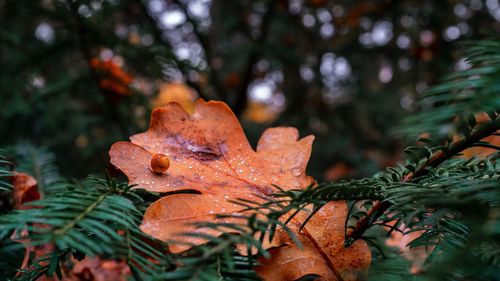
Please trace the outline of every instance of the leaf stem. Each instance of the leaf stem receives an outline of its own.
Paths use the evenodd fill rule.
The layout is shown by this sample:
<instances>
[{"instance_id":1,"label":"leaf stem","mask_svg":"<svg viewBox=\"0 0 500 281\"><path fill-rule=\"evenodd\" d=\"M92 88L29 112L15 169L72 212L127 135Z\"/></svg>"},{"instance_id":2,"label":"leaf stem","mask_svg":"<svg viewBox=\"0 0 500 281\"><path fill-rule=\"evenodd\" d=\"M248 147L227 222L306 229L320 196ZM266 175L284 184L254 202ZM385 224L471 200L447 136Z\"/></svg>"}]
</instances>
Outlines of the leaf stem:
<instances>
[{"instance_id":1,"label":"leaf stem","mask_svg":"<svg viewBox=\"0 0 500 281\"><path fill-rule=\"evenodd\" d=\"M332 262L327 254L325 253L323 248L319 246L315 238L308 232L306 228L304 228L300 231L302 231L315 248L320 254L327 265L334 274L338 281L344 281L343 277L342 276L338 271L335 266Z\"/></svg>"}]
</instances>

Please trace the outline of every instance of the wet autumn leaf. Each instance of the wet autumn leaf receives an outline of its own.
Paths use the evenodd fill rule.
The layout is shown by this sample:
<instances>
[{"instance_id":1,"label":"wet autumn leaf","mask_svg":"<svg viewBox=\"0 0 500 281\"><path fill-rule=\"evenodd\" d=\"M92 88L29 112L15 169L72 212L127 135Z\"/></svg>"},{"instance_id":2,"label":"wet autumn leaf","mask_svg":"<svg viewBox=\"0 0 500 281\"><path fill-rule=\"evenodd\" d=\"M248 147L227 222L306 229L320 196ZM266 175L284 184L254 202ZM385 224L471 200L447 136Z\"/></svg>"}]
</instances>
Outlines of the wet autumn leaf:
<instances>
[{"instance_id":1,"label":"wet autumn leaf","mask_svg":"<svg viewBox=\"0 0 500 281\"><path fill-rule=\"evenodd\" d=\"M190 115L178 103L171 103L153 111L149 130L131 137L131 142L119 142L114 144L110 151L111 163L126 174L131 184L136 184L141 188L151 191L171 193L152 204L145 213L141 227L144 232L163 241L179 240L187 244L171 244L169 250L176 253L189 249L191 244L199 244L204 242L198 238L179 236L179 233L207 231L193 227L192 222L223 220L215 218L215 214L232 214L239 211L242 207L229 201L241 198L257 202L272 198L272 194L278 191L273 185L277 185L284 189L302 189L313 183L313 179L304 173L310 156L313 136L298 139L298 131L294 128L272 128L265 131L261 137L255 150L250 146L237 119L225 103L199 100L195 104L194 112ZM343 249L344 233L343 227L347 214L345 203L339 202L324 208L323 214L314 219L298 236L305 241L306 249L297 253L296 258L314 254L325 263L328 270L320 270L320 275L333 274L332 270L342 272L366 268L370 260L370 252L365 243L361 241L349 248ZM151 159L158 154L166 155L170 160L170 167L163 173L154 173L151 167ZM278 235L278 245L284 246L273 250L274 257L292 250L298 251L284 235ZM320 245L321 251L317 248L311 248L311 242ZM342 227L336 232L329 230L336 225ZM344 280L357 280L346 273ZM331 259L336 261L335 269L331 269ZM314 224L323 226L323 230L314 228ZM170 194L177 191L192 192ZM309 270L316 272L315 267Z\"/></svg>"},{"instance_id":2,"label":"wet autumn leaf","mask_svg":"<svg viewBox=\"0 0 500 281\"><path fill-rule=\"evenodd\" d=\"M132 143L122 142L114 144L110 152L111 162L128 176L131 183L151 191L164 192L191 190L201 194L176 194L164 197L151 205L145 215L142 228L145 232L165 241L178 232L195 231L194 227L187 227L186 223L212 219L214 214L231 213L240 210L240 206L226 200L242 198L259 201L259 196L266 197L277 191L272 185L273 183L284 188L300 188L311 184L313 179L305 175L305 169L311 150L312 136L299 140L297 130L293 128L276 128L267 130L263 135L256 151L251 148L237 119L225 104L216 102L204 102L200 100L195 105L195 112L190 116L178 103L170 103L166 107L154 109L149 131L131 137ZM170 167L165 174L152 173L150 163L155 154L164 154L170 158ZM172 245L171 250L175 252L185 250L187 246Z\"/></svg>"},{"instance_id":3,"label":"wet autumn leaf","mask_svg":"<svg viewBox=\"0 0 500 281\"><path fill-rule=\"evenodd\" d=\"M298 236L303 248L298 247L289 239L285 244L286 238L281 235L282 242L284 246L270 250L271 260L260 259L262 266L256 269L259 275L266 280L280 281L291 280L296 280L303 276L310 275L317 275L321 277L314 280L366 280L366 273L363 269L367 269L371 260L371 253L365 242L357 239L350 247L344 247L345 231L345 222L348 212L347 204L343 201L328 202L310 219ZM301 225L296 222L291 227L296 229ZM298 222L306 220L304 212Z\"/></svg>"}]
</instances>

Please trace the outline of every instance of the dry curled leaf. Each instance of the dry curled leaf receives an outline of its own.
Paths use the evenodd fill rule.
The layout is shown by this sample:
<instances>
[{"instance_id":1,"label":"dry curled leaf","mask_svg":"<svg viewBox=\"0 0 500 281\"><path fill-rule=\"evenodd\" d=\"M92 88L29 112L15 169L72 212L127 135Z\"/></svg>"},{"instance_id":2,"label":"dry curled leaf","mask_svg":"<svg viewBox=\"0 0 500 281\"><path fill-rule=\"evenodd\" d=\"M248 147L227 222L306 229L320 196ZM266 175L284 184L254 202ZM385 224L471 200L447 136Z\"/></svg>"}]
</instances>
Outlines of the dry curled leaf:
<instances>
[{"instance_id":1,"label":"dry curled leaf","mask_svg":"<svg viewBox=\"0 0 500 281\"><path fill-rule=\"evenodd\" d=\"M422 246L414 247L410 248L409 244L414 240L420 237L420 236L426 232L422 230L416 231L411 231L411 229L406 227L405 223L400 223L396 230L392 231L386 241L386 246L393 247L398 250L400 255L405 259L411 262L410 273L414 274L418 274L422 272L424 264L426 260L435 247L431 246ZM398 222L395 220L387 223L386 225L392 227ZM391 229L388 226L385 230L389 231Z\"/></svg>"},{"instance_id":2,"label":"dry curled leaf","mask_svg":"<svg viewBox=\"0 0 500 281\"><path fill-rule=\"evenodd\" d=\"M87 257L82 261L71 259L70 264L62 264L62 268L63 280L72 281L84 281L88 280L101 281L125 281L130 275L130 270L127 264L123 261L107 260L103 260L97 257ZM24 203L40 199L41 197L36 180L28 174L20 172L14 172L12 179L13 190L12 191L14 208L22 210L39 207L33 206L26 206ZM30 234L27 229L23 229L23 231L13 234L11 238L19 242L23 243L26 250L24 259L20 268L25 269L30 269L30 260L33 262L53 252L55 248L51 243L39 245L33 245L31 241ZM48 277L44 275L36 280L43 281L60 280L56 276ZM39 228L45 228L48 226L41 224L34 224ZM42 261L40 265L47 265L48 261Z\"/></svg>"},{"instance_id":3,"label":"dry curled leaf","mask_svg":"<svg viewBox=\"0 0 500 281\"><path fill-rule=\"evenodd\" d=\"M32 201L40 199L40 194L37 187L37 183L35 179L29 175L25 173L18 172L14 172L14 176L12 178L12 184L13 188L12 192L13 198L13 204L15 209L26 209L31 208L22 204Z\"/></svg>"},{"instance_id":4,"label":"dry curled leaf","mask_svg":"<svg viewBox=\"0 0 500 281\"><path fill-rule=\"evenodd\" d=\"M61 269L62 279L60 279L55 275L48 277L45 275L40 276L36 281L57 281L61 280L66 281L123 281L130 280L131 273L129 267L125 261L111 260L105 260L98 257L87 257L81 261L71 258L61 264ZM50 253L54 249L50 248L43 251L40 250L32 253L37 259L44 254Z\"/></svg>"},{"instance_id":5,"label":"dry curled leaf","mask_svg":"<svg viewBox=\"0 0 500 281\"><path fill-rule=\"evenodd\" d=\"M272 194L278 191L273 185L277 185L284 189L297 189L304 188L313 183L313 179L304 173L310 156L313 136L298 139L298 131L294 128L272 128L265 131L259 140L256 152L249 144L237 119L225 103L197 100L193 114L187 113L178 103L171 103L153 111L149 130L131 137L131 142L119 142L114 144L110 151L111 163L126 174L131 184L136 184L141 188L151 191L161 192L192 191L192 193L180 193L168 194L152 204L145 213L141 227L144 232L163 241L177 240L183 242L169 245L170 251L176 253L189 249L193 245L203 243L199 238L177 235L181 233L203 231L207 234L219 234L193 227L192 222L222 220L215 218L215 214L236 214L242 207L229 201L241 198L257 202L272 198ZM306 257L312 252L327 265L328 270L316 270L313 266L310 270L322 275L333 276L332 270L346 276L343 280L357 280L344 272L367 268L370 260L370 251L364 242L360 241L356 246L345 249L343 245L344 231L331 232L326 230L335 225L343 225L347 215L344 203L340 202L325 208L325 214L317 217L311 222L323 226L324 230L311 230L309 225L297 235L304 241L309 240L321 245L321 249L311 249L310 243L303 243L306 247L305 251L298 251L293 258ZM157 154L163 154L170 158L170 167L162 174L151 172L151 158ZM285 235L278 235L272 245L285 246L273 249L273 256L277 257L281 254L296 249ZM336 268L329 268L332 262ZM352 252L349 256L343 252ZM301 224L295 221L295 225Z\"/></svg>"},{"instance_id":6,"label":"dry curled leaf","mask_svg":"<svg viewBox=\"0 0 500 281\"><path fill-rule=\"evenodd\" d=\"M24 205L26 203L40 199L37 182L33 177L25 173L19 172L14 172L11 180L13 188L12 189L12 200L14 209L19 210L24 210L37 207ZM23 229L20 233L14 232L10 238L23 244L25 248L25 255L22 263L21 268L25 268L29 265L30 255L39 256L47 253L52 249L52 245L49 244L40 246L32 246L29 236L29 233L27 229ZM37 226L41 226L39 223Z\"/></svg>"},{"instance_id":7,"label":"dry curled leaf","mask_svg":"<svg viewBox=\"0 0 500 281\"><path fill-rule=\"evenodd\" d=\"M81 261L79 261L72 259L74 266L70 269L66 268L63 272L64 276L63 280L70 281L85 281L89 280L98 281L127 281L131 274L129 266L127 265L125 261L110 260L106 260L96 257L87 257Z\"/></svg>"},{"instance_id":8,"label":"dry curled leaf","mask_svg":"<svg viewBox=\"0 0 500 281\"><path fill-rule=\"evenodd\" d=\"M26 205L24 204L32 201L39 200L41 197L36 179L28 174L14 171L13 176L11 180L13 188L12 191L14 209L21 210L25 210L40 207ZM25 255L22 264L20 268L25 269L30 269L30 261L36 260L50 253L54 250L54 245L50 243L39 245L34 245L33 246L30 235L34 233L28 231L27 227L22 230L23 231L13 233L11 237L14 240L23 244L25 249ZM47 228L47 226L36 222L33 226L37 228ZM37 279L41 281L50 280L52 279L44 276ZM39 263L46 266L47 262L46 262ZM19 272L17 276L22 275Z\"/></svg>"}]
</instances>

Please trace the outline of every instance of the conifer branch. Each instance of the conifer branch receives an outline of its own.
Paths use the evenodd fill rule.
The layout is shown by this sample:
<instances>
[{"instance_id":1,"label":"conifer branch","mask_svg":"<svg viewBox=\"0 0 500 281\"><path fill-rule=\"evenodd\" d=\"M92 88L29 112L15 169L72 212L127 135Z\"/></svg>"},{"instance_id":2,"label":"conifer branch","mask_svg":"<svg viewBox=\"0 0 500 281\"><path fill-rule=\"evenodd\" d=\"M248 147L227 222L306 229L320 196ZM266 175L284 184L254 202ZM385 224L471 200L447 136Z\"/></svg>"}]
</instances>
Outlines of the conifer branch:
<instances>
[{"instance_id":1,"label":"conifer branch","mask_svg":"<svg viewBox=\"0 0 500 281\"><path fill-rule=\"evenodd\" d=\"M500 128L500 120L497 115L493 120L481 126L474 131L470 136L464 137L452 144L447 149L438 151L413 173L409 173L403 178L403 182L411 182L415 178L419 177L428 173L428 168L430 167L434 168L438 166L450 158L458 154L464 150L470 147L481 140L497 132Z\"/></svg>"},{"instance_id":2,"label":"conifer branch","mask_svg":"<svg viewBox=\"0 0 500 281\"><path fill-rule=\"evenodd\" d=\"M67 222L63 227L56 229L52 232L57 236L65 235L69 230L74 228L77 224L89 214L96 209L97 206L108 196L114 192L110 191L107 191L109 192L104 193L97 197L95 201L90 205L87 207L79 214L73 219L72 220Z\"/></svg>"},{"instance_id":3,"label":"conifer branch","mask_svg":"<svg viewBox=\"0 0 500 281\"><path fill-rule=\"evenodd\" d=\"M0 192L6 191L10 191L12 189L12 185L9 180L9 178L13 175L9 168L10 162L1 154L0 155ZM0 149L0 153L4 151Z\"/></svg>"},{"instance_id":4,"label":"conifer branch","mask_svg":"<svg viewBox=\"0 0 500 281\"><path fill-rule=\"evenodd\" d=\"M463 151L484 138L496 133L500 128L500 121L497 116L493 120L483 125L478 128L468 136L461 139L453 143L446 149L438 151L418 168L415 172L406 174L400 182L407 183L411 182L415 179L427 174L430 168L435 168L447 160ZM354 228L349 230L346 234L346 241L353 241L359 239L370 226L391 207L393 203L383 200L377 202L367 214L367 215L358 220Z\"/></svg>"}]
</instances>

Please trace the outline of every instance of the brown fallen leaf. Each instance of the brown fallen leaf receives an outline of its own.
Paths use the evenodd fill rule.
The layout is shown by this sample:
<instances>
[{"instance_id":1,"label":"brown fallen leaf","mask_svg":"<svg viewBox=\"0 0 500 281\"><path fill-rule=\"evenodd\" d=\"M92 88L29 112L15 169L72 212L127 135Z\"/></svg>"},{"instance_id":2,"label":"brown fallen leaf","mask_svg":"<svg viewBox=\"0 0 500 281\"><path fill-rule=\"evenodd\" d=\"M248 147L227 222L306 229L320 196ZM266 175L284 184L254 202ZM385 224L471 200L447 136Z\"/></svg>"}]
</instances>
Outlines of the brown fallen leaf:
<instances>
[{"instance_id":1,"label":"brown fallen leaf","mask_svg":"<svg viewBox=\"0 0 500 281\"><path fill-rule=\"evenodd\" d=\"M259 275L266 280L280 281L291 280L296 280L306 275L316 275L320 276L319 280L363 280L367 278L365 269L369 267L371 259L371 253L366 243L361 240L357 240L349 247L344 247L345 231L345 222L348 212L347 204L343 201L334 201L326 204L314 215L299 233L298 237L302 245L303 249L294 244L289 237L281 233L282 243L287 242L283 247L270 249L271 259L267 260L263 258L259 260L263 266L256 268ZM302 213L300 218L292 227L296 232L301 225L296 223L304 221L306 214Z\"/></svg>"},{"instance_id":2,"label":"brown fallen leaf","mask_svg":"<svg viewBox=\"0 0 500 281\"><path fill-rule=\"evenodd\" d=\"M422 272L425 261L429 255L432 251L434 247L430 247L422 246L411 248L407 245L414 240L420 237L425 231L412 231L411 233L409 228L407 228L405 224L401 223L398 227L398 231L392 231L389 238L386 241L386 245L398 249L401 256L407 260L411 262L410 273L417 274ZM393 227L397 221L390 221L386 225ZM385 229L389 232L389 226Z\"/></svg>"},{"instance_id":3,"label":"brown fallen leaf","mask_svg":"<svg viewBox=\"0 0 500 281\"><path fill-rule=\"evenodd\" d=\"M33 206L28 206L23 204L42 198L38 189L38 185L36 179L25 173L14 171L11 180L13 188L12 191L13 205L14 209L21 210L25 210L39 207ZM14 232L10 238L23 244L25 248L25 255L22 264L20 268L25 269L29 267L30 260L33 256L34 260L53 251L54 247L52 244L36 245L32 245L27 228L26 228L19 232ZM34 226L41 228L45 228L45 225L37 223ZM49 279L44 277L40 280L47 280ZM17 274L19 277L20 273Z\"/></svg>"},{"instance_id":4,"label":"brown fallen leaf","mask_svg":"<svg viewBox=\"0 0 500 281\"><path fill-rule=\"evenodd\" d=\"M131 275L130 269L125 261L109 260L104 260L98 257L87 257L81 261L77 261L76 259L72 258L61 264L61 270L62 278L60 279L55 275L48 277L45 275L40 276L36 281L60 281L58 280L67 281L128 281ZM40 257L42 253L41 251L32 253L37 257ZM50 253L54 249L49 249L46 253Z\"/></svg>"},{"instance_id":5,"label":"brown fallen leaf","mask_svg":"<svg viewBox=\"0 0 500 281\"><path fill-rule=\"evenodd\" d=\"M37 181L28 174L14 171L11 179L12 187L12 200L14 209L19 210L24 210L34 208L33 206L27 206L23 204L31 201L40 199L40 194L38 190ZM51 246L32 246L29 238L27 229L23 229L20 233L13 233L11 237L14 240L23 244L25 248L25 255L22 263L21 268L27 267L30 259L30 253L35 253L36 256L39 252L42 255L52 249Z\"/></svg>"},{"instance_id":6,"label":"brown fallen leaf","mask_svg":"<svg viewBox=\"0 0 500 281\"><path fill-rule=\"evenodd\" d=\"M251 148L236 117L225 103L199 100L195 103L194 113L188 114L178 103L171 103L153 111L149 131L131 137L131 142L119 142L114 144L110 151L111 163L126 174L130 183L150 191L163 192L171 192L183 190L192 190L191 194L183 193L169 194L154 203L146 210L141 227L144 232L163 241L177 240L186 244L171 244L169 248L171 252L177 253L189 249L192 244L199 244L205 242L198 238L179 236L178 233L208 231L196 228L190 223L202 221L225 221L214 218L216 214L236 214L242 207L228 201L240 198L257 202L262 202L278 191L273 184L287 190L304 188L314 183L313 179L305 174L305 169L310 156L313 136L298 139L298 131L294 128L272 128L265 131L259 141L256 151ZM327 271L319 270L320 275L331 274L335 271L342 275L343 280L356 280L350 272L366 269L370 261L370 250L362 240L354 246L344 249L344 231L332 232L312 231L308 225L299 235L302 240L316 243L322 247L311 249L311 245L305 242L306 250L296 254L306 256L308 252L316 251L316 255L324 259L327 266L333 264L335 268L329 267ZM340 201L335 208L324 208L332 213L318 216L315 221L326 229L333 227L333 222L343 227L347 214L339 204L346 204ZM163 154L170 158L170 165L167 171L160 174L153 172L150 165L152 157L158 154ZM274 249L275 256L294 249L288 238L279 234L273 244L287 246ZM331 259L337 261L344 259L349 262L327 262ZM333 247L337 247L338 251L332 251ZM299 225L297 220L292 224ZM351 250L354 254L347 255ZM219 233L207 232L214 235Z\"/></svg>"},{"instance_id":7,"label":"brown fallen leaf","mask_svg":"<svg viewBox=\"0 0 500 281\"><path fill-rule=\"evenodd\" d=\"M38 192L36 180L28 174L20 172L14 172L14 176L12 178L12 182L13 190L12 188L13 204L14 209L27 209L32 208L23 204L31 201L40 199L40 193Z\"/></svg>"},{"instance_id":8,"label":"brown fallen leaf","mask_svg":"<svg viewBox=\"0 0 500 281\"><path fill-rule=\"evenodd\" d=\"M70 260L70 267L65 263L62 267L63 280L74 281L85 281L89 280L98 281L125 281L130 275L130 270L127 264L123 261L107 260L103 260L98 257L87 257L82 261L78 261L74 259ZM28 174L20 172L15 172L11 180L13 187L12 191L14 208L22 210L38 207L22 205L25 203L40 199L41 196L38 190L37 181ZM28 269L30 265L30 260L34 261L54 251L54 245L50 243L41 245L32 245L28 230L25 229L19 233L14 233L11 238L24 244L26 250L24 259L21 268ZM48 277L44 275L37 280L43 281L60 280L56 277ZM45 228L48 226L41 224L34 224L39 228ZM45 266L48 262L41 262Z\"/></svg>"},{"instance_id":9,"label":"brown fallen leaf","mask_svg":"<svg viewBox=\"0 0 500 281\"><path fill-rule=\"evenodd\" d=\"M194 190L202 194L176 194L164 197L151 205L145 215L142 228L145 232L165 241L178 232L195 231L194 227L188 228L185 223L210 220L217 214L237 212L242 207L226 200L241 198L258 201L262 200L259 196L269 197L276 189L272 187L273 183L284 188L300 188L308 185L314 181L303 173L311 150L312 136L299 140L297 130L293 128L281 128L269 129L263 134L256 152L250 146L235 116L225 104L216 102L204 102L200 100L196 103L194 115L190 115L184 111L182 107L175 103L154 110L149 131L131 137L132 143L120 142L113 145L110 152L112 163L120 169L129 177L130 183L152 191L165 192L183 190ZM170 167L164 175L151 172L150 161L156 153L170 156ZM177 252L185 250L188 246L172 245L170 251Z\"/></svg>"},{"instance_id":10,"label":"brown fallen leaf","mask_svg":"<svg viewBox=\"0 0 500 281\"><path fill-rule=\"evenodd\" d=\"M192 112L194 109L194 104L197 96L195 91L186 85L182 83L178 82L173 82L171 83L164 83L159 86L159 92L157 96L151 104L155 107L159 107L164 106L171 102L176 102L180 104L187 112Z\"/></svg>"},{"instance_id":11,"label":"brown fallen leaf","mask_svg":"<svg viewBox=\"0 0 500 281\"><path fill-rule=\"evenodd\" d=\"M64 275L63 280L68 281L86 281L90 280L95 281L127 281L131 274L128 266L125 261L109 260L104 260L98 257L87 257L81 261L78 261L74 259L71 260L74 266L70 269L66 269L63 273Z\"/></svg>"}]
</instances>

